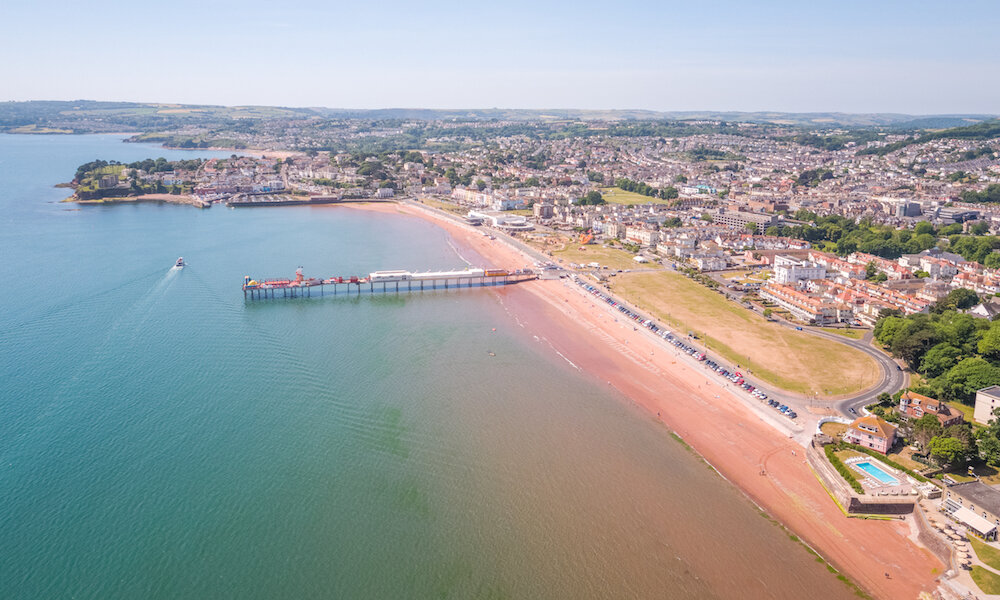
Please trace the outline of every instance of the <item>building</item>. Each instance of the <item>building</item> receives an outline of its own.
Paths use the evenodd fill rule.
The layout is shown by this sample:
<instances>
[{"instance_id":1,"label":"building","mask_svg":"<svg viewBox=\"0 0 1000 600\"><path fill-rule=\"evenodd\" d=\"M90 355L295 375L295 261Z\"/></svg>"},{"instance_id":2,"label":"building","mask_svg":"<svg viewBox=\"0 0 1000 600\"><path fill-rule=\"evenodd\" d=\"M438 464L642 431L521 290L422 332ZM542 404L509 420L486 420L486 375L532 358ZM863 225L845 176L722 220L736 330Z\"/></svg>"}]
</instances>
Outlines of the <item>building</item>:
<instances>
[{"instance_id":1,"label":"building","mask_svg":"<svg viewBox=\"0 0 1000 600\"><path fill-rule=\"evenodd\" d=\"M98 182L99 189L108 189L113 188L117 186L119 182L118 176L114 174L108 174L102 176Z\"/></svg>"},{"instance_id":2,"label":"building","mask_svg":"<svg viewBox=\"0 0 1000 600\"><path fill-rule=\"evenodd\" d=\"M797 318L809 323L824 324L834 323L839 320L841 311L838 305L822 298L814 297L793 287L772 282L768 282L759 292L760 297L770 301L787 310Z\"/></svg>"},{"instance_id":3,"label":"building","mask_svg":"<svg viewBox=\"0 0 1000 600\"><path fill-rule=\"evenodd\" d=\"M843 438L846 442L869 448L886 455L895 443L897 435L897 428L881 418L874 415L860 417L850 424Z\"/></svg>"},{"instance_id":4,"label":"building","mask_svg":"<svg viewBox=\"0 0 1000 600\"><path fill-rule=\"evenodd\" d=\"M748 223L755 223L758 231L762 232L769 226L779 224L781 220L779 216L775 215L736 210L720 209L716 212L710 213L713 223L743 230Z\"/></svg>"},{"instance_id":5,"label":"building","mask_svg":"<svg viewBox=\"0 0 1000 600\"><path fill-rule=\"evenodd\" d=\"M910 418L919 419L925 414L934 414L938 419L942 427L946 427L964 422L964 415L947 404L938 400L907 390L901 395L899 409L900 413Z\"/></svg>"},{"instance_id":6,"label":"building","mask_svg":"<svg viewBox=\"0 0 1000 600\"><path fill-rule=\"evenodd\" d=\"M775 281L780 284L789 285L794 285L800 281L807 280L824 279L826 276L826 268L818 264L784 255L779 255L774 257L773 268Z\"/></svg>"},{"instance_id":7,"label":"building","mask_svg":"<svg viewBox=\"0 0 1000 600\"><path fill-rule=\"evenodd\" d=\"M631 226L626 228L625 239L630 242L636 243L644 247L655 246L659 240L659 232L655 230L642 227L633 227Z\"/></svg>"},{"instance_id":8,"label":"building","mask_svg":"<svg viewBox=\"0 0 1000 600\"><path fill-rule=\"evenodd\" d=\"M977 391L975 399L974 420L976 423L986 424L994 418L993 414L993 410L1000 407L1000 386L994 385Z\"/></svg>"},{"instance_id":9,"label":"building","mask_svg":"<svg viewBox=\"0 0 1000 600\"><path fill-rule=\"evenodd\" d=\"M610 239L623 239L626 231L626 225L619 221L606 221L603 227L605 236Z\"/></svg>"},{"instance_id":10,"label":"building","mask_svg":"<svg viewBox=\"0 0 1000 600\"><path fill-rule=\"evenodd\" d=\"M546 202L547 203L537 203L533 205L533 214L536 219L551 219L554 215L554 205Z\"/></svg>"},{"instance_id":11,"label":"building","mask_svg":"<svg viewBox=\"0 0 1000 600\"><path fill-rule=\"evenodd\" d=\"M378 188L376 192L375 197L380 199L393 198L395 189L391 188Z\"/></svg>"},{"instance_id":12,"label":"building","mask_svg":"<svg viewBox=\"0 0 1000 600\"><path fill-rule=\"evenodd\" d=\"M707 254L693 255L691 258L695 263L698 270L703 272L708 271L716 271L728 269L728 261L726 257L720 253L705 253Z\"/></svg>"},{"instance_id":13,"label":"building","mask_svg":"<svg viewBox=\"0 0 1000 600\"><path fill-rule=\"evenodd\" d=\"M995 297L991 297L968 310L968 313L975 316L990 319L992 319L1000 315L1000 299Z\"/></svg>"},{"instance_id":14,"label":"building","mask_svg":"<svg viewBox=\"0 0 1000 600\"><path fill-rule=\"evenodd\" d=\"M979 481L972 481L948 486L945 491L944 499L941 506L941 510L955 520L965 525L979 536L986 540L997 540L997 528L1000 524L1000 492Z\"/></svg>"}]
</instances>

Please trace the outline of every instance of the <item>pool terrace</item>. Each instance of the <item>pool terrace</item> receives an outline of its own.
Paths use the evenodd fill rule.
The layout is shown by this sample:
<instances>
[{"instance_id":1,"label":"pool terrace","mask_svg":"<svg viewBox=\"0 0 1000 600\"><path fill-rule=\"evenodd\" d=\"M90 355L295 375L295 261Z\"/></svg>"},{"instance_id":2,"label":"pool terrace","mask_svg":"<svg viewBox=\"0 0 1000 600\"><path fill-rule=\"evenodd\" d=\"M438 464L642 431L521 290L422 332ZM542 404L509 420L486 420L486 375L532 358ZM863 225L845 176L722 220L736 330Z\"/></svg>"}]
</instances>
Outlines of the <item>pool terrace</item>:
<instances>
[{"instance_id":1,"label":"pool terrace","mask_svg":"<svg viewBox=\"0 0 1000 600\"><path fill-rule=\"evenodd\" d=\"M866 455L851 457L844 461L846 465L854 471L866 493L870 495L881 496L917 496L918 492L905 474L893 469L871 457Z\"/></svg>"}]
</instances>

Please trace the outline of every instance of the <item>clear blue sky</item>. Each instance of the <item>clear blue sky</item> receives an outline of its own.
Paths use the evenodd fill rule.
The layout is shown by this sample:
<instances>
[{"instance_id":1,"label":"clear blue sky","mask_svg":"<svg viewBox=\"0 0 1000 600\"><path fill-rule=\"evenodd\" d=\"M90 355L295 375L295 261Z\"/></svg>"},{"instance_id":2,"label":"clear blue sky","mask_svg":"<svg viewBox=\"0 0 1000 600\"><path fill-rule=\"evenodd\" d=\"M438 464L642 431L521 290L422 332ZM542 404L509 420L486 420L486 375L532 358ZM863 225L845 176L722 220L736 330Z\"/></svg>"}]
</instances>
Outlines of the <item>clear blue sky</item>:
<instances>
[{"instance_id":1,"label":"clear blue sky","mask_svg":"<svg viewBox=\"0 0 1000 600\"><path fill-rule=\"evenodd\" d=\"M467 108L641 108L659 110L747 110L937 113L1000 113L1000 8L995 0L943 2L871 0L751 2L746 0L613 2L473 1L350 1L172 0L157 2L3 0L0 4L0 100L84 99L365 108L396 107Z\"/></svg>"}]
</instances>

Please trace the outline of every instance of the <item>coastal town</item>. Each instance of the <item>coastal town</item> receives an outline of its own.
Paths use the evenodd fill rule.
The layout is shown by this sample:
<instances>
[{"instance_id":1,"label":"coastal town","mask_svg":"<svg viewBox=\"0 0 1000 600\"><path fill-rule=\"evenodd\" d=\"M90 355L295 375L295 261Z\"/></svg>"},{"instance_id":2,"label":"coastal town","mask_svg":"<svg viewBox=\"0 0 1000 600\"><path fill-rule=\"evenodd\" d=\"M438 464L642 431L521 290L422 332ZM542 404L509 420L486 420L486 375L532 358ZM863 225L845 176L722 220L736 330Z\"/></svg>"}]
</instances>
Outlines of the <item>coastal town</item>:
<instances>
[{"instance_id":1,"label":"coastal town","mask_svg":"<svg viewBox=\"0 0 1000 600\"><path fill-rule=\"evenodd\" d=\"M737 130L674 136L618 136L599 133L613 124L586 123L591 134L544 141L523 135L495 135L483 142L460 136L446 139L462 149L334 152L284 146L279 139L247 137L241 145L284 149L279 152L236 149L229 158L177 161L154 159L125 164L97 160L79 167L71 200L83 205L146 201L251 209L293 205L389 206L436 221L489 256L503 246L507 262L531 261L539 294L571 302L579 293L593 300L594 317L613 327L635 323L621 343L644 343L685 363L684 379L708 371L710 388L732 396L769 426L794 439L840 517L895 520L944 566L936 593L948 599L975 593L1000 575L997 529L1000 525L1000 424L994 412L1000 405L1000 328L992 324L1000 306L1000 130L990 123L954 128L954 135L862 135L855 131L811 131L794 135L770 126L700 122L688 126ZM801 343L801 353L789 354L788 346ZM762 465L760 475L778 477ZM670 298L685 297L686 309Z\"/></svg>"},{"instance_id":2,"label":"coastal town","mask_svg":"<svg viewBox=\"0 0 1000 600\"><path fill-rule=\"evenodd\" d=\"M771 2L465 3L208 2L164 5L97 3L5 2L0 104L0 306L0 599L431 599L1000 600L1000 93L997 2Z\"/></svg>"}]
</instances>

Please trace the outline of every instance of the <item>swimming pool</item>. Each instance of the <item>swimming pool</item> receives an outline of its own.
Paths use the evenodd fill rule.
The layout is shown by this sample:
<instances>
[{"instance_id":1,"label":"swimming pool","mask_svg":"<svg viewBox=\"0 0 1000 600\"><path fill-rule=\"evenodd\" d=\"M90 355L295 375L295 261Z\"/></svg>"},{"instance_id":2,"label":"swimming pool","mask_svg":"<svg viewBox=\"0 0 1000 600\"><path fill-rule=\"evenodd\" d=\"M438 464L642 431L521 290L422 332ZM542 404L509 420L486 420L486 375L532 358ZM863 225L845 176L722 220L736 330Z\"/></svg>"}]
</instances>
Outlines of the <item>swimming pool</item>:
<instances>
[{"instance_id":1,"label":"swimming pool","mask_svg":"<svg viewBox=\"0 0 1000 600\"><path fill-rule=\"evenodd\" d=\"M868 461L856 463L854 466L863 471L883 484L894 485L899 483L899 480L877 466Z\"/></svg>"}]
</instances>

